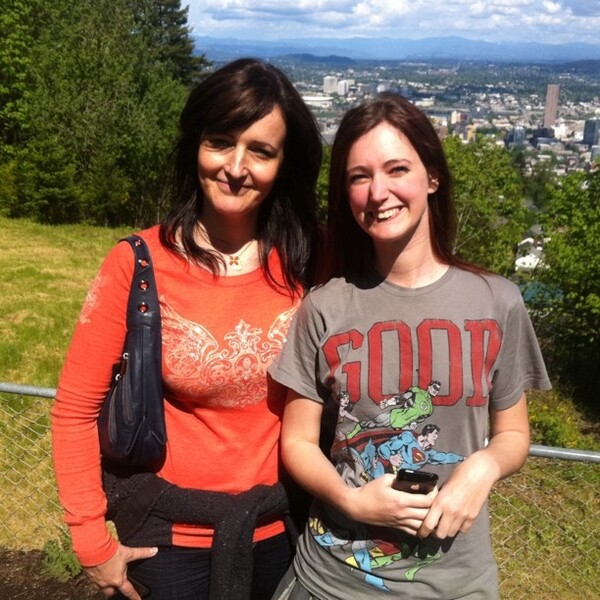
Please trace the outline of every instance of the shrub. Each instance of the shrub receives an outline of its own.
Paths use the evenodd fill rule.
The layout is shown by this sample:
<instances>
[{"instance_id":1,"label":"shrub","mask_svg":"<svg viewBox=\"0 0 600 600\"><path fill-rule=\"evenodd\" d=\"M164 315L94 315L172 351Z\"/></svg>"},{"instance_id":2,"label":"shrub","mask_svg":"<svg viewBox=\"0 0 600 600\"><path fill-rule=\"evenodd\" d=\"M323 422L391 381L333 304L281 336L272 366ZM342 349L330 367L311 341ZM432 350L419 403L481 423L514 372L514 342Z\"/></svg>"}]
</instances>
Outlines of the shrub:
<instances>
[{"instance_id":1,"label":"shrub","mask_svg":"<svg viewBox=\"0 0 600 600\"><path fill-rule=\"evenodd\" d=\"M44 571L56 579L63 581L70 579L78 575L82 570L81 566L73 552L70 537L65 528L60 529L58 539L48 541L44 546Z\"/></svg>"}]
</instances>

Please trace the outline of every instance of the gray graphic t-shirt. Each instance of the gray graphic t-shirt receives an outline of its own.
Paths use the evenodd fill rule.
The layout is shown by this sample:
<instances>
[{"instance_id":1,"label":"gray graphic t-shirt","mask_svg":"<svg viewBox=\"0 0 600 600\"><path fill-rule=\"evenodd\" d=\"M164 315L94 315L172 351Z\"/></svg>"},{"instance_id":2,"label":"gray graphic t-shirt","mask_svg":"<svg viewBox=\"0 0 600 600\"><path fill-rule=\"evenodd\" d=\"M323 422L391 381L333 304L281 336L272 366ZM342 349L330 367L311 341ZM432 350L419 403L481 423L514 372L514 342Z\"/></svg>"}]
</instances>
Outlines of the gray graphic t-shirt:
<instances>
[{"instance_id":1,"label":"gray graphic t-shirt","mask_svg":"<svg viewBox=\"0 0 600 600\"><path fill-rule=\"evenodd\" d=\"M404 288L382 281L336 279L310 292L293 320L285 346L269 370L273 378L302 395L324 405L326 453L349 486L360 486L383 474L403 468L436 472L442 486L456 465L487 443L489 407L500 410L513 406L528 388L549 389L550 385L531 323L517 287L506 279L450 268L440 280L423 288ZM305 534L300 539L294 566L301 583L315 596L323 600L397 597L423 600L451 598L497 599L496 567L491 548L487 508L482 511L471 530L450 540L418 539L397 530L351 521L329 506L315 502Z\"/></svg>"}]
</instances>

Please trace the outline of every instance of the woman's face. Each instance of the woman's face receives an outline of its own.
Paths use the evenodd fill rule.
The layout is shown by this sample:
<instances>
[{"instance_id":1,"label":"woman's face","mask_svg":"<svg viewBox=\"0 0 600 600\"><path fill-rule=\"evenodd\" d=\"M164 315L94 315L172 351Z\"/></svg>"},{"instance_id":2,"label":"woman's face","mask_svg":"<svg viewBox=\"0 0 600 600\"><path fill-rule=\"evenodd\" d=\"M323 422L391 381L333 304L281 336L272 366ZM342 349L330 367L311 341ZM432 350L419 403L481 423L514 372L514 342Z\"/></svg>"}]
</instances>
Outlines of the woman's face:
<instances>
[{"instance_id":1,"label":"woman's face","mask_svg":"<svg viewBox=\"0 0 600 600\"><path fill-rule=\"evenodd\" d=\"M358 224L373 240L376 245L397 242L405 244L420 240L429 243L428 195L437 191L437 181L431 178L414 148L400 131L387 122L383 122L357 140L351 147L346 164L346 188L352 213Z\"/></svg>"},{"instance_id":2,"label":"woman's face","mask_svg":"<svg viewBox=\"0 0 600 600\"><path fill-rule=\"evenodd\" d=\"M270 113L243 130L208 135L201 141L198 153L198 173L200 185L204 194L203 217L239 218L255 217L259 206L271 191L284 158L284 146L286 134L286 126L280 109L276 107Z\"/></svg>"}]
</instances>

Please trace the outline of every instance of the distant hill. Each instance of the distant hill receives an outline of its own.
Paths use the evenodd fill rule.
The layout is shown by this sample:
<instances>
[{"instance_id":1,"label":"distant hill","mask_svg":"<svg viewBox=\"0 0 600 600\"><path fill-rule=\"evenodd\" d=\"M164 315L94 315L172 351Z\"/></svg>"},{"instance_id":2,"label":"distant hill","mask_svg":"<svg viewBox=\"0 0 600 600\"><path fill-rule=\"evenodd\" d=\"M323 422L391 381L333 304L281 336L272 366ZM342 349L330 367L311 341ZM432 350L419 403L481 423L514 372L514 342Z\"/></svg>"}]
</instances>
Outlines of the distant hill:
<instances>
[{"instance_id":1,"label":"distant hill","mask_svg":"<svg viewBox=\"0 0 600 600\"><path fill-rule=\"evenodd\" d=\"M342 68L351 68L356 66L356 60L347 57L334 55L320 56L315 56L317 55L302 53L304 54L295 54L283 55L280 57L289 63L316 64L326 64L329 66L336 66Z\"/></svg>"},{"instance_id":2,"label":"distant hill","mask_svg":"<svg viewBox=\"0 0 600 600\"><path fill-rule=\"evenodd\" d=\"M198 53L205 53L210 60L230 60L243 56L253 56L263 58L278 58L291 55L311 55L315 57L343 57L356 60L374 59L387 60L432 60L437 59L482 60L531 63L536 62L565 62L587 60L600 60L600 45L579 43L561 44L545 44L533 42L490 42L470 40L451 36L413 40L407 39L377 38L347 38L343 39L323 38L293 39L273 41L251 40L240 40L232 38L215 38L204 36L195 36L196 49Z\"/></svg>"}]
</instances>

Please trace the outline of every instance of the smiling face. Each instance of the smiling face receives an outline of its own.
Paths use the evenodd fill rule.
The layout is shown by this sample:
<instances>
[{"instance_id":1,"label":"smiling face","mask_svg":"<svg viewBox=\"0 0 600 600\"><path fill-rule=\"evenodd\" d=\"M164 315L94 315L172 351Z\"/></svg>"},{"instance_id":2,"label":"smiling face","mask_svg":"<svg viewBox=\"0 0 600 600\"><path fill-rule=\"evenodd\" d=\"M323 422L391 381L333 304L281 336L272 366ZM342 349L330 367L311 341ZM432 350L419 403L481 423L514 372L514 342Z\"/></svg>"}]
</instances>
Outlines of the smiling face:
<instances>
[{"instance_id":1,"label":"smiling face","mask_svg":"<svg viewBox=\"0 0 600 600\"><path fill-rule=\"evenodd\" d=\"M382 122L357 140L351 147L346 164L346 188L352 214L361 228L372 238L376 248L396 242L404 247L417 242L429 243L428 195L434 193L437 188L437 181L430 177L414 148L402 133L388 122Z\"/></svg>"},{"instance_id":2,"label":"smiling face","mask_svg":"<svg viewBox=\"0 0 600 600\"><path fill-rule=\"evenodd\" d=\"M255 219L260 205L272 189L283 160L286 126L280 109L276 107L268 114L241 131L209 134L201 141L198 153L198 173L200 185L204 195L202 218L204 223L219 220L233 221L241 219Z\"/></svg>"}]
</instances>

